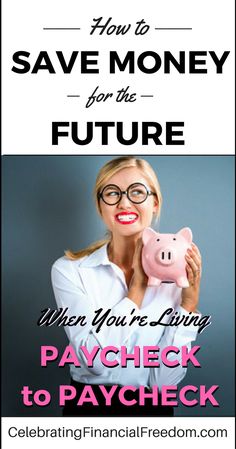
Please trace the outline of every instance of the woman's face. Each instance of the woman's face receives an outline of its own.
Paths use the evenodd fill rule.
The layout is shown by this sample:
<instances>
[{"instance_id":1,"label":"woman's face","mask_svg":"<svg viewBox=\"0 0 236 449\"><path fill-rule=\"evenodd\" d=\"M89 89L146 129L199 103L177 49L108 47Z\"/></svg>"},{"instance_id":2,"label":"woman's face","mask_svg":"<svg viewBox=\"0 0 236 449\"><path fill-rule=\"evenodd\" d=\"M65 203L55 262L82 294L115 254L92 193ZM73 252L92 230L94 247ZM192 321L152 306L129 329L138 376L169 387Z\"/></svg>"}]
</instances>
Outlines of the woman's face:
<instances>
[{"instance_id":1,"label":"woman's face","mask_svg":"<svg viewBox=\"0 0 236 449\"><path fill-rule=\"evenodd\" d=\"M114 205L108 205L100 198L100 207L103 220L107 227L111 232L113 236L131 236L142 232L144 228L150 226L154 214L157 210L158 204L156 196L150 194L145 201L139 204L135 204L130 201L127 196L123 194L119 202ZM130 168L122 169L117 173L109 178L106 183L106 186L112 184L118 186L122 191L126 191L131 184L140 183L144 184L149 190L152 190L144 174L137 168L132 167Z\"/></svg>"}]
</instances>

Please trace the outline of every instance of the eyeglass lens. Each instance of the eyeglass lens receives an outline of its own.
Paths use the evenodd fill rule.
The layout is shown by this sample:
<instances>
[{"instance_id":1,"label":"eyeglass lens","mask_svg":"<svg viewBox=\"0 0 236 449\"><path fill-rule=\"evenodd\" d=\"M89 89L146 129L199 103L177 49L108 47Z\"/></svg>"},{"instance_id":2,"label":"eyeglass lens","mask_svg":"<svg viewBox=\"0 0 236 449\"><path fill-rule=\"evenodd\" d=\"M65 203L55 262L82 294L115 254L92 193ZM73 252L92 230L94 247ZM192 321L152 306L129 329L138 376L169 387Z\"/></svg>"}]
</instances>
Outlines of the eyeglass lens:
<instances>
[{"instance_id":1,"label":"eyeglass lens","mask_svg":"<svg viewBox=\"0 0 236 449\"><path fill-rule=\"evenodd\" d=\"M146 200L148 193L147 188L143 185L139 183L135 183L135 184L130 185L127 190L127 196L130 201L134 203L140 203ZM102 192L102 197L105 202L106 203L112 205L117 203L121 200L122 194L122 192L118 186L112 185L107 185Z\"/></svg>"}]
</instances>

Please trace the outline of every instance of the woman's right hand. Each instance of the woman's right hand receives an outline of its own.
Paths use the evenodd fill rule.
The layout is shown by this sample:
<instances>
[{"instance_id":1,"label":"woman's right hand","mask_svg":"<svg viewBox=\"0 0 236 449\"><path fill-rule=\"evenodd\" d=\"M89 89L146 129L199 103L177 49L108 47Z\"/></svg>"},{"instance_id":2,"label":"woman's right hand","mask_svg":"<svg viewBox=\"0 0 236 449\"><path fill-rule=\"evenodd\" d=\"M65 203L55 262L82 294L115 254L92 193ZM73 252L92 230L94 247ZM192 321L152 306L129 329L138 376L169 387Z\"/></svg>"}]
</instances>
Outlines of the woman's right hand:
<instances>
[{"instance_id":1,"label":"woman's right hand","mask_svg":"<svg viewBox=\"0 0 236 449\"><path fill-rule=\"evenodd\" d=\"M133 259L132 265L133 271L132 283L134 283L140 286L147 286L148 278L145 273L142 266L142 253L143 243L141 238L140 237L137 241L134 254Z\"/></svg>"},{"instance_id":2,"label":"woman's right hand","mask_svg":"<svg viewBox=\"0 0 236 449\"><path fill-rule=\"evenodd\" d=\"M137 241L133 258L132 266L133 270L133 275L129 285L128 298L130 299L140 308L142 304L148 281L148 278L145 273L142 266L142 251L143 245L142 240L140 237Z\"/></svg>"}]
</instances>

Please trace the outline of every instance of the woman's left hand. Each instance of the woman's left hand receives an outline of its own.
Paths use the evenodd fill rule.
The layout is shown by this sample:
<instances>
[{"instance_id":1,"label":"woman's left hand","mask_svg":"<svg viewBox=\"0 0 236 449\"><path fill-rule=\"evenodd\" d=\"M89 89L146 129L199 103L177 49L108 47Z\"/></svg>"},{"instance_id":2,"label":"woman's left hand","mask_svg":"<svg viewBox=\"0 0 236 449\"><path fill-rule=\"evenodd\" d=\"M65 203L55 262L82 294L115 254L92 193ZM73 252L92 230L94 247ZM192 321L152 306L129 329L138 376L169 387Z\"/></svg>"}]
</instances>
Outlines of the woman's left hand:
<instances>
[{"instance_id":1,"label":"woman's left hand","mask_svg":"<svg viewBox=\"0 0 236 449\"><path fill-rule=\"evenodd\" d=\"M192 243L191 248L187 250L185 258L187 263L186 268L187 275L189 283L189 287L182 289L182 299L181 306L189 312L196 312L199 299L200 283L202 270L201 255L199 250L197 246Z\"/></svg>"}]
</instances>

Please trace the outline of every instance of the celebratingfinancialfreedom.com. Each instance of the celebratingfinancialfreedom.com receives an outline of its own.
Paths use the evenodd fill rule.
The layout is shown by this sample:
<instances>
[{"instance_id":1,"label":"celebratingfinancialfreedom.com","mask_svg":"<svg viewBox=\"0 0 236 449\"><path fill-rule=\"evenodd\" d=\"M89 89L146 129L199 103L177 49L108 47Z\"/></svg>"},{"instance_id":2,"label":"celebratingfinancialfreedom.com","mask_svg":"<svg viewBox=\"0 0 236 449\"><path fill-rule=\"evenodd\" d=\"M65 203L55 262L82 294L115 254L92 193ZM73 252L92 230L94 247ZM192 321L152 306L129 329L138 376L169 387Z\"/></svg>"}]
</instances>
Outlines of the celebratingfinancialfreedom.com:
<instances>
[{"instance_id":1,"label":"celebratingfinancialfreedom.com","mask_svg":"<svg viewBox=\"0 0 236 449\"><path fill-rule=\"evenodd\" d=\"M184 429L180 427L174 426L168 429L164 428L153 428L146 426L127 427L106 428L102 428L86 426L79 428L68 428L64 427L53 428L31 427L27 426L23 428L17 428L15 425L8 428L8 436L12 438L67 438L71 438L76 440L80 440L84 438L164 438L168 437L173 438L180 438L187 437L191 438L200 437L204 438L208 437L213 438L227 438L228 434L227 429L214 428L208 429L203 428L198 430L192 428L188 429Z\"/></svg>"}]
</instances>

